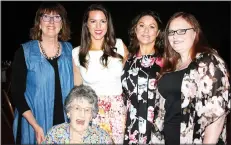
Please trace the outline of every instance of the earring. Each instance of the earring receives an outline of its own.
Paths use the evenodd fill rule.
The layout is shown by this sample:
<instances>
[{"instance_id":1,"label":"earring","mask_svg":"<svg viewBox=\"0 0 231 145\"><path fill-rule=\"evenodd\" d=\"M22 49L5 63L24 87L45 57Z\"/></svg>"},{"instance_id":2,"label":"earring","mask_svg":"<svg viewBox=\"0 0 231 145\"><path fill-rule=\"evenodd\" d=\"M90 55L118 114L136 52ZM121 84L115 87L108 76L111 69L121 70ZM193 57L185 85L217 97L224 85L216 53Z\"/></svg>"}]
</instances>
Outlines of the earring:
<instances>
[{"instance_id":1,"label":"earring","mask_svg":"<svg viewBox=\"0 0 231 145\"><path fill-rule=\"evenodd\" d=\"M92 126L92 121L90 121L89 124L89 126Z\"/></svg>"},{"instance_id":2,"label":"earring","mask_svg":"<svg viewBox=\"0 0 231 145\"><path fill-rule=\"evenodd\" d=\"M70 118L70 114L68 112L67 114L67 118L69 119Z\"/></svg>"}]
</instances>

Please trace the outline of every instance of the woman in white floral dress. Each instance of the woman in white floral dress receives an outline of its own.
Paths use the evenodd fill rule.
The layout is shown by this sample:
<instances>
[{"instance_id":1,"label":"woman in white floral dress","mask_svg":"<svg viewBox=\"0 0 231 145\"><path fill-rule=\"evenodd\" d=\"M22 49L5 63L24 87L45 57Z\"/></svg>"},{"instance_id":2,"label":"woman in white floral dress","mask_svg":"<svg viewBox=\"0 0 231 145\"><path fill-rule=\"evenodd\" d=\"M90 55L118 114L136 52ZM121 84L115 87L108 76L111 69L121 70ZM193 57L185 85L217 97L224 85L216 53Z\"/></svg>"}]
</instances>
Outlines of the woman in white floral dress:
<instances>
[{"instance_id":1,"label":"woman in white floral dress","mask_svg":"<svg viewBox=\"0 0 231 145\"><path fill-rule=\"evenodd\" d=\"M107 131L111 136L114 143L118 144L122 144L124 135L125 119L126 108L125 108L122 96L122 91L121 76L124 62L125 62L128 52L126 47L121 39L116 39L115 37L113 25L111 15L102 5L94 4L89 6L85 13L83 17L82 31L81 38L81 45L73 49L72 53L73 59L74 81L75 85L83 84L92 87L96 92L99 97L98 98L99 112L97 117L93 120L93 124L96 124Z\"/></svg>"},{"instance_id":2,"label":"woman in white floral dress","mask_svg":"<svg viewBox=\"0 0 231 145\"><path fill-rule=\"evenodd\" d=\"M154 85L156 80L156 73L160 71L160 68L162 64L161 53L162 46L161 31L161 27L162 23L158 15L151 11L145 11L137 16L132 22L132 26L130 32L130 50L132 55L128 59L125 64L122 77L122 82L124 98L126 98L127 112L127 116L125 134L124 144L146 144L150 142L153 121L155 93L155 89Z\"/></svg>"},{"instance_id":3,"label":"woman in white floral dress","mask_svg":"<svg viewBox=\"0 0 231 145\"><path fill-rule=\"evenodd\" d=\"M165 45L164 62L157 88L157 98L155 104L155 112L154 116L155 124L155 130L152 136L152 143L162 143L174 145L178 144L226 144L226 117L230 110L230 88L228 71L224 61L221 58L215 50L209 48L205 42L202 33L199 23L193 15L183 12L178 12L173 15L168 22L165 31Z\"/></svg>"}]
</instances>

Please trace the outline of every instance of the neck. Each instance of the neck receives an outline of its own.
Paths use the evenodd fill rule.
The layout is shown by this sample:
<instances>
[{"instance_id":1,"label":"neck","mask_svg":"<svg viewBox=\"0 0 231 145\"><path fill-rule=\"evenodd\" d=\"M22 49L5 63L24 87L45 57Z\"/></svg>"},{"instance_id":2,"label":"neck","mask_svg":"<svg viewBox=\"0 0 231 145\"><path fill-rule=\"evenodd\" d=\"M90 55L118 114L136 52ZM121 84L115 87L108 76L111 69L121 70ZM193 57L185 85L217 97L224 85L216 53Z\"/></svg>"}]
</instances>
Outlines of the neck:
<instances>
[{"instance_id":1,"label":"neck","mask_svg":"<svg viewBox=\"0 0 231 145\"><path fill-rule=\"evenodd\" d=\"M180 59L182 63L186 62L190 60L191 60L191 58L189 54L190 53L187 53L179 55L181 56Z\"/></svg>"},{"instance_id":2,"label":"neck","mask_svg":"<svg viewBox=\"0 0 231 145\"><path fill-rule=\"evenodd\" d=\"M41 43L43 44L44 48L44 49L49 48L57 48L58 40L59 39L44 37L43 35Z\"/></svg>"},{"instance_id":3,"label":"neck","mask_svg":"<svg viewBox=\"0 0 231 145\"><path fill-rule=\"evenodd\" d=\"M181 55L181 57L178 61L177 65L176 66L176 70L180 70L185 68L189 66L188 65L191 63L191 59L190 56L185 55L185 56L182 57Z\"/></svg>"},{"instance_id":4,"label":"neck","mask_svg":"<svg viewBox=\"0 0 231 145\"><path fill-rule=\"evenodd\" d=\"M149 55L155 53L155 49L153 45L154 44L149 44L151 45L140 45L140 48L139 53L142 55Z\"/></svg>"},{"instance_id":5,"label":"neck","mask_svg":"<svg viewBox=\"0 0 231 145\"><path fill-rule=\"evenodd\" d=\"M83 136L85 132L86 131L80 132L76 131L75 129L71 127L71 124L70 126L70 141L73 142L78 143L82 143L83 141Z\"/></svg>"},{"instance_id":6,"label":"neck","mask_svg":"<svg viewBox=\"0 0 231 145\"><path fill-rule=\"evenodd\" d=\"M102 46L104 39L99 40L91 39L92 43L91 42L90 50L102 50Z\"/></svg>"}]
</instances>

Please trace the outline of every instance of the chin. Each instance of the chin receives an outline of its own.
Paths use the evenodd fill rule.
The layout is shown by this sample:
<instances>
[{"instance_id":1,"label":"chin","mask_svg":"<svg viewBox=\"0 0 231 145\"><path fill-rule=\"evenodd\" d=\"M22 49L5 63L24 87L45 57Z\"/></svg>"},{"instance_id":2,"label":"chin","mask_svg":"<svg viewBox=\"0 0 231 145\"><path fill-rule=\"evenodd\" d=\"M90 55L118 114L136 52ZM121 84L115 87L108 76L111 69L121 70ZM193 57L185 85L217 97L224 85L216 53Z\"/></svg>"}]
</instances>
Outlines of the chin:
<instances>
[{"instance_id":1,"label":"chin","mask_svg":"<svg viewBox=\"0 0 231 145\"><path fill-rule=\"evenodd\" d=\"M88 125L84 125L86 124L82 125L77 125L76 128L77 131L85 131L87 129Z\"/></svg>"},{"instance_id":2,"label":"chin","mask_svg":"<svg viewBox=\"0 0 231 145\"><path fill-rule=\"evenodd\" d=\"M101 40L105 37L103 36L101 37L94 37L95 40Z\"/></svg>"},{"instance_id":3,"label":"chin","mask_svg":"<svg viewBox=\"0 0 231 145\"><path fill-rule=\"evenodd\" d=\"M53 34L49 34L51 35L46 35L47 37L51 38L55 38L59 35Z\"/></svg>"},{"instance_id":4,"label":"chin","mask_svg":"<svg viewBox=\"0 0 231 145\"><path fill-rule=\"evenodd\" d=\"M152 43L153 42L141 41L140 40L140 44L147 45Z\"/></svg>"}]
</instances>

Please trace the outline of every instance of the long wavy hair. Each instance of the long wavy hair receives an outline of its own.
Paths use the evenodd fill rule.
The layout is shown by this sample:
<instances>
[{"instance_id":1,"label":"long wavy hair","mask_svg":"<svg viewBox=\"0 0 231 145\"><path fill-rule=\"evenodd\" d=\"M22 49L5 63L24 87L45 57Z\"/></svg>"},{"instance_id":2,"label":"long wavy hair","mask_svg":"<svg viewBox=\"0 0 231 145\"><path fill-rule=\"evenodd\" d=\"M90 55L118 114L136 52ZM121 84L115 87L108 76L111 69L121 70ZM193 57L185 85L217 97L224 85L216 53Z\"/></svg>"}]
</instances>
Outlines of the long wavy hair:
<instances>
[{"instance_id":1,"label":"long wavy hair","mask_svg":"<svg viewBox=\"0 0 231 145\"><path fill-rule=\"evenodd\" d=\"M156 22L157 22L159 33L157 37L156 38L154 47L155 49L155 53L160 55L161 56L163 52L164 47L163 49L164 44L163 39L163 25L161 20L159 14L153 11L149 10L145 11L144 11L139 14L132 20L131 25L129 30L129 34L130 42L128 48L130 52L130 56L132 56L136 54L139 51L140 47L139 42L136 35L136 30L135 32L138 23L141 18L145 16L149 16L153 17Z\"/></svg>"},{"instance_id":2,"label":"long wavy hair","mask_svg":"<svg viewBox=\"0 0 231 145\"><path fill-rule=\"evenodd\" d=\"M201 53L206 52L210 53L217 54L215 50L210 48L206 39L203 34L201 27L198 21L192 14L184 12L177 12L171 17L167 23L165 30L164 37L164 45L165 43L163 58L163 63L164 63L160 73L160 78L164 73L168 72L175 71L177 63L180 58L180 56L171 46L168 37L169 26L171 22L175 19L180 17L182 18L190 24L196 33L196 36L192 46L190 49L190 56L192 60L195 58L197 53Z\"/></svg>"},{"instance_id":3,"label":"long wavy hair","mask_svg":"<svg viewBox=\"0 0 231 145\"><path fill-rule=\"evenodd\" d=\"M104 37L104 40L102 46L103 54L100 59L101 64L106 67L107 67L108 63L108 57L113 57L120 58L122 61L122 56L114 51L118 49L115 47L116 41L116 39L113 25L111 15L109 11L107 11L105 7L99 4L91 4L85 12L83 18L82 24L81 41L80 49L79 54L79 59L80 65L81 65L86 68L87 68L88 62L88 60L86 60L86 56L88 53L92 42L91 39L91 35L88 28L87 24L89 16L89 13L92 11L99 11L103 12L106 18L107 22L107 31Z\"/></svg>"},{"instance_id":4,"label":"long wavy hair","mask_svg":"<svg viewBox=\"0 0 231 145\"><path fill-rule=\"evenodd\" d=\"M33 28L30 29L30 35L31 39L36 40L38 40L42 41L42 32L39 27L40 23L41 16L44 14L48 14L54 12L52 13L56 13L60 15L62 19L62 28L59 33L58 38L59 40L66 41L70 39L70 25L69 21L67 17L67 13L65 9L60 3L54 2L43 2L38 9L36 13L35 19L34 20L34 24Z\"/></svg>"}]
</instances>

